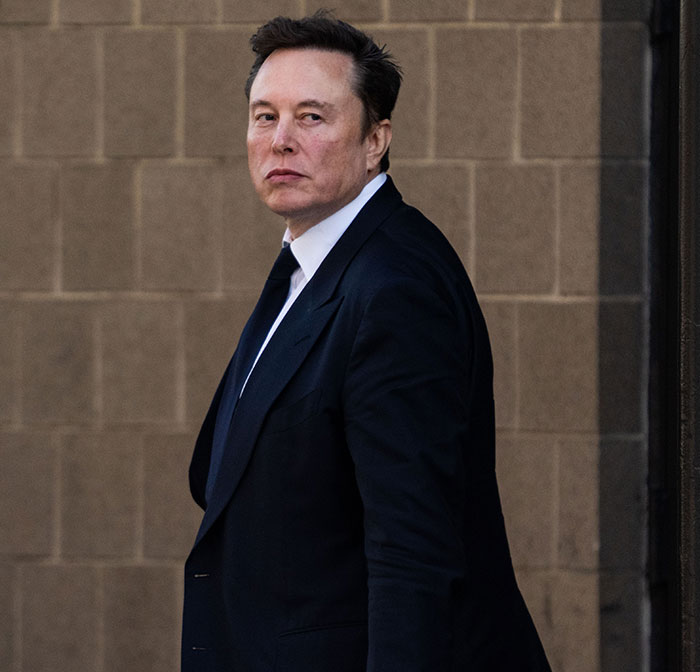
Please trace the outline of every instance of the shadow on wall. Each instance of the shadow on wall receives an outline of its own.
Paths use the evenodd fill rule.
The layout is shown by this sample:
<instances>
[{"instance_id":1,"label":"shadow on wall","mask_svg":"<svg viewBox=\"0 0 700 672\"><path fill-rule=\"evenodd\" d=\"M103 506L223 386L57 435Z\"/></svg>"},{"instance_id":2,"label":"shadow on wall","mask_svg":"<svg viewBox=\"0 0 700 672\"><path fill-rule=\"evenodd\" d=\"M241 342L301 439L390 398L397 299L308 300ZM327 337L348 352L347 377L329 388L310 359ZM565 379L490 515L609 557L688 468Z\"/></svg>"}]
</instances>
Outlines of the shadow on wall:
<instances>
[{"instance_id":1,"label":"shadow on wall","mask_svg":"<svg viewBox=\"0 0 700 672\"><path fill-rule=\"evenodd\" d=\"M648 128L649 108L646 93L649 85L647 67L649 43L648 31L641 24L631 25L620 22L635 14L636 20L647 21L651 11L646 0L602 0L600 144L598 235L598 405L599 440L598 453L600 655L602 672L629 672L642 670L648 644L644 634L647 446L646 424L647 350L647 286Z\"/></svg>"}]
</instances>

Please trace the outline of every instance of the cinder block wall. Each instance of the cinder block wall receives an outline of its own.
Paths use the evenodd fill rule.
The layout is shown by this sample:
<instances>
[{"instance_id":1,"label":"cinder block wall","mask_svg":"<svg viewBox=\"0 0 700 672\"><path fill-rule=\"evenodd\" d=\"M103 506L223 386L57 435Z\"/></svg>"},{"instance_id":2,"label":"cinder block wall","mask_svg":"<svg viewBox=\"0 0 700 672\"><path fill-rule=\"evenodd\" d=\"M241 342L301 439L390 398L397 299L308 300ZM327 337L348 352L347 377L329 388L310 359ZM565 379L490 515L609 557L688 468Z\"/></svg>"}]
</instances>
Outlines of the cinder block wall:
<instances>
[{"instance_id":1,"label":"cinder block wall","mask_svg":"<svg viewBox=\"0 0 700 672\"><path fill-rule=\"evenodd\" d=\"M2 0L0 8L0 602L0 671L170 672L178 668L181 568L200 517L187 495L186 470L195 433L279 244L282 225L259 205L248 184L244 144L246 113L242 85L251 61L246 40L260 22L276 14L302 15L329 3L309 0ZM555 669L562 672L639 671L645 650L643 581L645 504L647 274L646 269L649 60L646 0L344 0L340 13L391 46L407 73L396 115L391 171L400 189L447 233L468 267L487 316L495 351L499 473L504 507L519 578Z\"/></svg>"}]
</instances>

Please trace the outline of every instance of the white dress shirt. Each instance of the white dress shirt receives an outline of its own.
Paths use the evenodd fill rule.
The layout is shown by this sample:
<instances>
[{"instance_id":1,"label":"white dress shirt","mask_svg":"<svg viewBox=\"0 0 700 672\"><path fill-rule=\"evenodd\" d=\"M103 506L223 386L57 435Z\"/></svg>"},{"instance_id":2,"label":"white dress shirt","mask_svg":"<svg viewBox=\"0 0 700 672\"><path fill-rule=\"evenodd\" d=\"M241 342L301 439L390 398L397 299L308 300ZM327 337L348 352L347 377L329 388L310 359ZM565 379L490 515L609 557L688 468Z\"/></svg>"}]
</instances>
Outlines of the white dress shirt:
<instances>
[{"instance_id":1,"label":"white dress shirt","mask_svg":"<svg viewBox=\"0 0 700 672\"><path fill-rule=\"evenodd\" d=\"M300 265L291 275L289 293L281 310L271 327L259 351L241 390L241 395L253 369L268 343L294 302L311 279L335 244L350 225L361 209L386 181L386 173L381 173L367 183L355 199L333 214L310 228L297 238L292 239L288 228L285 232L282 242L291 246L291 250Z\"/></svg>"}]
</instances>

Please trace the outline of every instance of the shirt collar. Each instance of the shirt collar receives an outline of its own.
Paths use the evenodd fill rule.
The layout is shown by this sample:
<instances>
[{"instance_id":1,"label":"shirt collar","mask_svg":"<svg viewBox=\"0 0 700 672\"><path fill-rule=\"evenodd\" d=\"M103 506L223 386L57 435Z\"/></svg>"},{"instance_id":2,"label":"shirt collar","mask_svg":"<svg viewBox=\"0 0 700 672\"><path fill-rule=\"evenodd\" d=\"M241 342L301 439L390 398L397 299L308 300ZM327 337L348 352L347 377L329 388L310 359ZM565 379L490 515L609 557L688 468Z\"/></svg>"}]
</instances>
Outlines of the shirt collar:
<instances>
[{"instance_id":1,"label":"shirt collar","mask_svg":"<svg viewBox=\"0 0 700 672\"><path fill-rule=\"evenodd\" d=\"M290 244L293 253L306 279L310 280L332 248L352 222L362 208L386 181L386 173L381 173L368 182L356 198L327 218L310 228L297 238L292 241L289 229L284 232L283 243Z\"/></svg>"}]
</instances>

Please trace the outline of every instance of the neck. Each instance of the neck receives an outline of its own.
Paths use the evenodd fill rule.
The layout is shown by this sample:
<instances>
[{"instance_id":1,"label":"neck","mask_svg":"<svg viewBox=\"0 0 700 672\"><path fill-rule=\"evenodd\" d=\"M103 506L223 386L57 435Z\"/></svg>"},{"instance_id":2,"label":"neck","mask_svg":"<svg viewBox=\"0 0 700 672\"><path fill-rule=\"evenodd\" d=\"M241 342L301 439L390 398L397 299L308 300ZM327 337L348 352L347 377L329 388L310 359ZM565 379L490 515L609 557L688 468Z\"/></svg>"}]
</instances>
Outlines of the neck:
<instances>
[{"instance_id":1,"label":"neck","mask_svg":"<svg viewBox=\"0 0 700 672\"><path fill-rule=\"evenodd\" d=\"M379 168L368 172L366 179L352 195L341 205L330 212L320 212L313 216L305 217L289 217L285 218L285 223L290 233L291 240L298 238L315 225L337 212L357 198L367 184L379 174Z\"/></svg>"}]
</instances>

